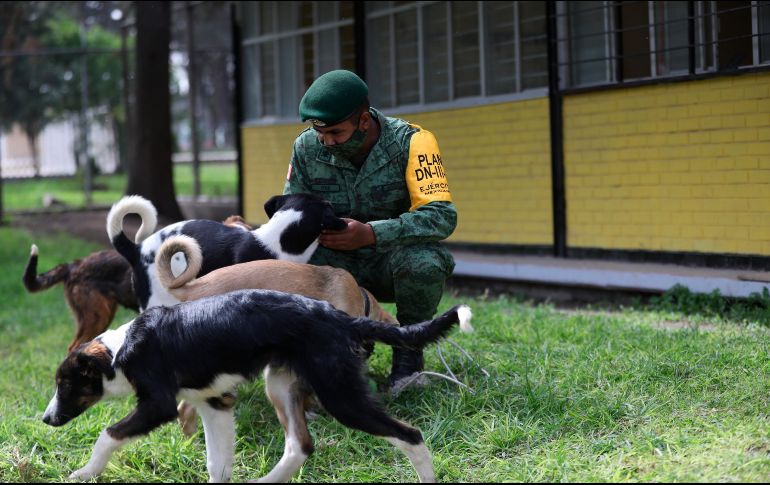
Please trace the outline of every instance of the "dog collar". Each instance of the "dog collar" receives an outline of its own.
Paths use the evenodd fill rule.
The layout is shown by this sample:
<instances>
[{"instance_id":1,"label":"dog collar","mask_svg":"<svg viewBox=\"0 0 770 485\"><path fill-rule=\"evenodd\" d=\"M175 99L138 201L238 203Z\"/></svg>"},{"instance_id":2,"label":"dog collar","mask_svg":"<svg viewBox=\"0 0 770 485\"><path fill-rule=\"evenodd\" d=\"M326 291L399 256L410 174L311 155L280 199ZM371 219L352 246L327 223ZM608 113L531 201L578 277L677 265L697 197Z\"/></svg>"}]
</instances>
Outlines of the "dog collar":
<instances>
[{"instance_id":1,"label":"dog collar","mask_svg":"<svg viewBox=\"0 0 770 485\"><path fill-rule=\"evenodd\" d=\"M364 316L369 318L371 306L370 300L366 291L363 287L359 286L364 302Z\"/></svg>"}]
</instances>

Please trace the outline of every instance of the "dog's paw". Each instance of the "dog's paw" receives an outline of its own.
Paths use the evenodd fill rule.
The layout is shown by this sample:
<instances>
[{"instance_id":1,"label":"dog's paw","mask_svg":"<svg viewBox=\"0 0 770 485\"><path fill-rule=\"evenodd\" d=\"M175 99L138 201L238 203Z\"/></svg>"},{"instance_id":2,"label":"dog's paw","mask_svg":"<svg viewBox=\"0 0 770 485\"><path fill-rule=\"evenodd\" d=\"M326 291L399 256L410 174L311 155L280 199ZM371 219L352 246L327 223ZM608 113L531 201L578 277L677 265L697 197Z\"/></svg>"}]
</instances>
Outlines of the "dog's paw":
<instances>
[{"instance_id":1,"label":"dog's paw","mask_svg":"<svg viewBox=\"0 0 770 485\"><path fill-rule=\"evenodd\" d=\"M86 466L70 474L69 479L71 480L88 481L98 476L99 472L87 466Z\"/></svg>"},{"instance_id":2,"label":"dog's paw","mask_svg":"<svg viewBox=\"0 0 770 485\"><path fill-rule=\"evenodd\" d=\"M178 422L184 435L189 438L197 431L197 413L195 408L191 405L183 401L178 404Z\"/></svg>"}]
</instances>

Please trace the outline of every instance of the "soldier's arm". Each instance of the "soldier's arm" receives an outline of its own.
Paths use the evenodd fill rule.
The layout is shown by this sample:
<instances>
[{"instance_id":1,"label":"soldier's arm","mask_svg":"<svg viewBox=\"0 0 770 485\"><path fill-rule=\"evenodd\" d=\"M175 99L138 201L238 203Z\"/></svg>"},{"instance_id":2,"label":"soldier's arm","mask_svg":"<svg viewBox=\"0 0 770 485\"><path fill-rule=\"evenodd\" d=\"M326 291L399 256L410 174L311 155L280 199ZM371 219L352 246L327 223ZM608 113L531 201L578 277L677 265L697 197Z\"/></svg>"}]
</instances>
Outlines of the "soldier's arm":
<instances>
[{"instance_id":1,"label":"soldier's arm","mask_svg":"<svg viewBox=\"0 0 770 485\"><path fill-rule=\"evenodd\" d=\"M375 248L385 251L396 245L408 245L427 242L433 242L445 239L454 231L457 223L457 214L451 196L438 145L432 133L421 129L410 137L409 155L405 170L405 177L411 200L411 206L408 212L401 215L397 218L369 222L375 234Z\"/></svg>"},{"instance_id":2,"label":"soldier's arm","mask_svg":"<svg viewBox=\"0 0 770 485\"><path fill-rule=\"evenodd\" d=\"M375 249L386 251L397 245L408 245L420 243L440 241L447 238L455 229L457 222L457 213L453 203L445 201L434 201L426 204L412 211L406 213L394 219L374 221L368 222L375 234Z\"/></svg>"}]
</instances>

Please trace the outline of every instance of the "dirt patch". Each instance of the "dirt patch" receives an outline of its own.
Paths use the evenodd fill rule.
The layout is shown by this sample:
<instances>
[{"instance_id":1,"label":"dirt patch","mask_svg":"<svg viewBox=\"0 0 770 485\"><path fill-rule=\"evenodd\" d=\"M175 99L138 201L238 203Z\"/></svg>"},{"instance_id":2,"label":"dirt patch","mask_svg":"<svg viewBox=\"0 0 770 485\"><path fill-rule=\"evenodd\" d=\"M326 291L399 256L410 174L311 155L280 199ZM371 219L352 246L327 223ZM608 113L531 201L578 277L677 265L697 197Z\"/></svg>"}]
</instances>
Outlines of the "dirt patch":
<instances>
[{"instance_id":1,"label":"dirt patch","mask_svg":"<svg viewBox=\"0 0 770 485\"><path fill-rule=\"evenodd\" d=\"M111 247L106 230L106 221L109 208L65 211L55 212L28 212L11 214L9 226L24 229L36 235L45 236L63 232L78 238L101 245L107 248ZM129 237L133 236L140 224L139 218L130 214L124 221L124 229ZM158 227L164 226L174 221L160 218Z\"/></svg>"},{"instance_id":2,"label":"dirt patch","mask_svg":"<svg viewBox=\"0 0 770 485\"><path fill-rule=\"evenodd\" d=\"M63 232L82 239L102 245L106 248L112 247L107 237L106 221L110 206L101 206L87 209L66 209L31 211L7 213L6 217L10 222L10 227L17 227L25 229L37 235L49 235L59 232ZM203 198L195 200L184 197L178 197L179 206L185 219L208 219L222 221L231 215L239 213L237 199L231 198ZM129 215L124 220L124 230L131 239L141 223L139 216ZM178 221L159 216L157 229Z\"/></svg>"}]
</instances>

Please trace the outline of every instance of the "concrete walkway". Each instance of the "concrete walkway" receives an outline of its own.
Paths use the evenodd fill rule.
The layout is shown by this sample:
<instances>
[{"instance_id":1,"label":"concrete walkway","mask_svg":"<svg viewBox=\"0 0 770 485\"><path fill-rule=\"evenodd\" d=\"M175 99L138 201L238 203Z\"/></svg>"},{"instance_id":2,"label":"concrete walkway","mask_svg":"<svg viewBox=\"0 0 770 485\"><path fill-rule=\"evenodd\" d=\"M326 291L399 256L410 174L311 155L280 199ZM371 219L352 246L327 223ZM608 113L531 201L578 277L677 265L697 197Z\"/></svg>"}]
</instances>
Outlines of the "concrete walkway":
<instances>
[{"instance_id":1,"label":"concrete walkway","mask_svg":"<svg viewBox=\"0 0 770 485\"><path fill-rule=\"evenodd\" d=\"M738 297L747 297L752 293L761 293L764 287L770 287L770 272L722 269L698 268L665 264L615 262L600 260L568 259L534 256L513 256L489 255L473 252L450 249L457 263L452 278L490 278L500 281L524 284L550 285L633 292L662 293L679 283L696 293L710 293L717 289L723 296Z\"/></svg>"}]
</instances>

